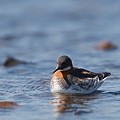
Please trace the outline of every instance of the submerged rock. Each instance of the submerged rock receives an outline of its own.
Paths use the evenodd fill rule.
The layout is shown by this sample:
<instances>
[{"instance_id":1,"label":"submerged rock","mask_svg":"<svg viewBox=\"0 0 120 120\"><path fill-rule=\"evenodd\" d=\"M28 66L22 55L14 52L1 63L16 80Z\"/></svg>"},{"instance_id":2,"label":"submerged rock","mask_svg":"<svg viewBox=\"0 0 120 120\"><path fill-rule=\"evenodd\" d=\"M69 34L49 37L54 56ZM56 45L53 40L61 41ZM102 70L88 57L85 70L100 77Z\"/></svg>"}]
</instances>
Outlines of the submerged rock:
<instances>
[{"instance_id":1,"label":"submerged rock","mask_svg":"<svg viewBox=\"0 0 120 120\"><path fill-rule=\"evenodd\" d=\"M112 50L117 49L117 46L111 42L109 41L103 41L97 45L96 48L96 49L101 50Z\"/></svg>"},{"instance_id":2,"label":"submerged rock","mask_svg":"<svg viewBox=\"0 0 120 120\"><path fill-rule=\"evenodd\" d=\"M19 38L19 36L10 34L6 34L8 35L0 36L0 40L7 40L8 41L13 40L17 38Z\"/></svg>"},{"instance_id":3,"label":"submerged rock","mask_svg":"<svg viewBox=\"0 0 120 120\"><path fill-rule=\"evenodd\" d=\"M23 64L27 64L27 62L21 61L16 59L12 57L8 57L5 61L3 65L6 67L17 66L15 65Z\"/></svg>"},{"instance_id":4,"label":"submerged rock","mask_svg":"<svg viewBox=\"0 0 120 120\"><path fill-rule=\"evenodd\" d=\"M0 109L5 108L3 109L8 108L13 108L18 106L18 104L14 102L8 101L0 101Z\"/></svg>"}]
</instances>

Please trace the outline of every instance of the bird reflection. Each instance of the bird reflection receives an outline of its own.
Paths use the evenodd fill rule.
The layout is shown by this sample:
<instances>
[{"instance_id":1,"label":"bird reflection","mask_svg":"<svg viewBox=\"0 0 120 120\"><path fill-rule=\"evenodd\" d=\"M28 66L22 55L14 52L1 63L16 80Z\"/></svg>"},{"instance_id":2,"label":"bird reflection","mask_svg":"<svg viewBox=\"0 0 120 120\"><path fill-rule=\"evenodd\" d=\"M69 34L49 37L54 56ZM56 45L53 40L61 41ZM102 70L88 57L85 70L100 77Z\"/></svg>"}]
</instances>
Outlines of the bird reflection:
<instances>
[{"instance_id":1,"label":"bird reflection","mask_svg":"<svg viewBox=\"0 0 120 120\"><path fill-rule=\"evenodd\" d=\"M90 101L91 101L97 98L98 96L101 92L102 91L98 91L94 93L89 95L85 95L73 94L66 94L54 93L54 94L52 93L53 100L51 102L55 107L54 109L55 113L62 113L60 114L67 112L74 112L72 113L76 114L91 113L92 111L92 109L90 107Z\"/></svg>"}]
</instances>

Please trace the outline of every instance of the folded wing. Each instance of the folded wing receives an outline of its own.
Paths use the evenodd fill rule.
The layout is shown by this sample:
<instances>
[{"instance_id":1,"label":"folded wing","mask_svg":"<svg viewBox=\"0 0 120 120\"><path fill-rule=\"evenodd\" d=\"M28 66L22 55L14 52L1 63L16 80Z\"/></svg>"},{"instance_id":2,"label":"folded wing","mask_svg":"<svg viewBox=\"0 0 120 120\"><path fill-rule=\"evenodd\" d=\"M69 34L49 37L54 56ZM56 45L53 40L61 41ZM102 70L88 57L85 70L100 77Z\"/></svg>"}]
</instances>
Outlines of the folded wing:
<instances>
[{"instance_id":1,"label":"folded wing","mask_svg":"<svg viewBox=\"0 0 120 120\"><path fill-rule=\"evenodd\" d=\"M73 75L73 81L72 82L76 85L80 86L81 88L86 89L86 90L95 88L95 89L99 87L103 82L107 76L110 76L110 73L106 72L100 73L96 73L80 68L75 68L75 69L72 75Z\"/></svg>"}]
</instances>

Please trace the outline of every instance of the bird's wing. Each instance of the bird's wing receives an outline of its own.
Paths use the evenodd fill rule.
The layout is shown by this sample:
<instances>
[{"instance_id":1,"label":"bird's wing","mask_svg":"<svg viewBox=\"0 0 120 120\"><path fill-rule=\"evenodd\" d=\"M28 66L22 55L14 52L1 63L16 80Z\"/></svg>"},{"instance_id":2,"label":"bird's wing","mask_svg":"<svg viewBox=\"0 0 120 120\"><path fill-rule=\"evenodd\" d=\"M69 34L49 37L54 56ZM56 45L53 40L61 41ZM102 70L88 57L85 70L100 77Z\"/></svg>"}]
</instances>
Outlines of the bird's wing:
<instances>
[{"instance_id":1,"label":"bird's wing","mask_svg":"<svg viewBox=\"0 0 120 120\"><path fill-rule=\"evenodd\" d=\"M72 79L75 84L82 84L80 83L90 84L92 82L93 84L93 81L101 81L105 79L106 77L110 75L110 73L106 72L100 73L96 73L80 68L74 68L74 70L72 74L73 78L74 79Z\"/></svg>"},{"instance_id":2,"label":"bird's wing","mask_svg":"<svg viewBox=\"0 0 120 120\"><path fill-rule=\"evenodd\" d=\"M74 68L74 72L73 70L72 75L80 79L94 78L94 77L98 76L98 74L87 70L82 68Z\"/></svg>"},{"instance_id":3,"label":"bird's wing","mask_svg":"<svg viewBox=\"0 0 120 120\"><path fill-rule=\"evenodd\" d=\"M105 78L106 78L106 77L111 75L112 74L108 72L98 73L92 72L88 70L81 68L74 68L74 70L72 74L74 76L80 79L89 79L87 78L92 79L97 76L99 76L97 77L101 80Z\"/></svg>"}]
</instances>

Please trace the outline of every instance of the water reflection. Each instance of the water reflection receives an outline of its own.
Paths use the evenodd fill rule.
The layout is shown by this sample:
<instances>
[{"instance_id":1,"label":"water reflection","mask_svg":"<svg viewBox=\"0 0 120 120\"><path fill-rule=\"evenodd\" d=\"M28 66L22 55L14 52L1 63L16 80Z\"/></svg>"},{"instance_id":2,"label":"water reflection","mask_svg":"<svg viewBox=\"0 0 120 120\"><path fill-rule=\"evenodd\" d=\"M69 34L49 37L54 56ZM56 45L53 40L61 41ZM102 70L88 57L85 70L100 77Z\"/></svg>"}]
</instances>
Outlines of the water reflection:
<instances>
[{"instance_id":1,"label":"water reflection","mask_svg":"<svg viewBox=\"0 0 120 120\"><path fill-rule=\"evenodd\" d=\"M98 92L88 95L81 95L77 94L73 95L74 94L69 95L71 94L67 95L69 94L59 94L61 93L52 94L53 100L50 102L55 106L54 110L56 114L57 112L57 115L59 115L63 113L69 112L73 112L75 115L79 115L85 113L89 113L93 112L92 108L90 106L90 101L94 100L94 99L98 98L98 95L103 91L96 91Z\"/></svg>"}]
</instances>

